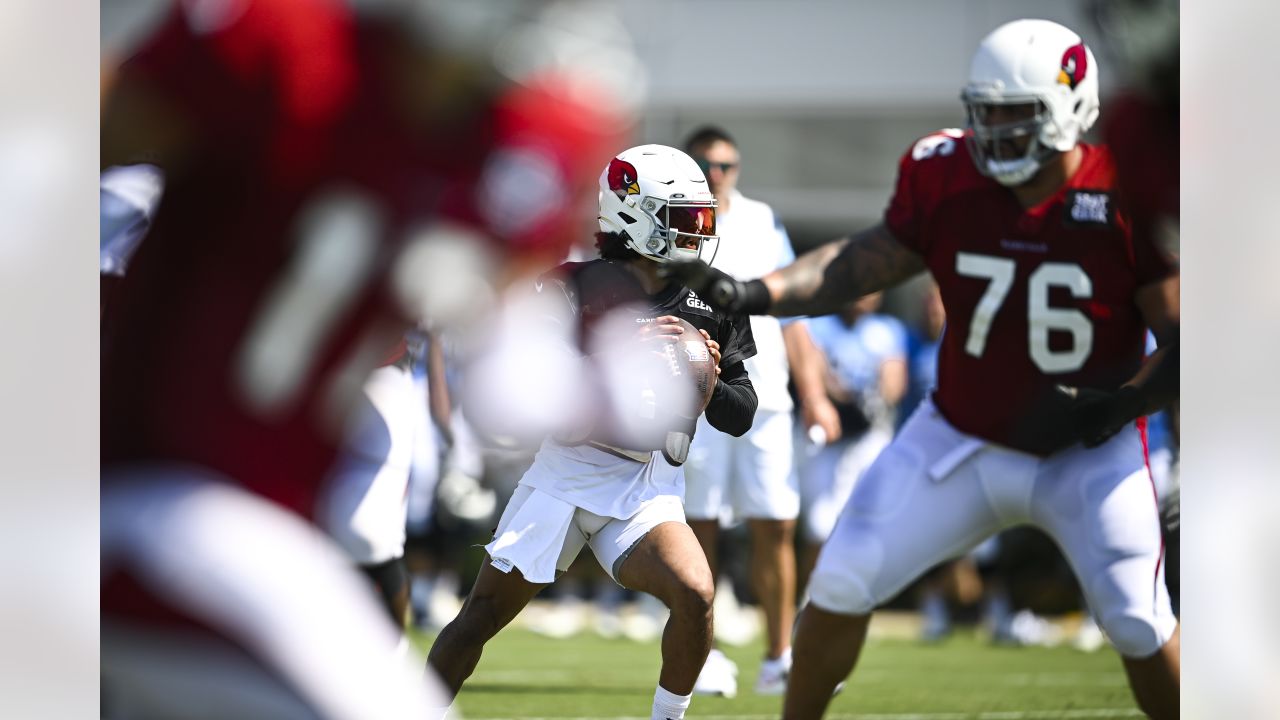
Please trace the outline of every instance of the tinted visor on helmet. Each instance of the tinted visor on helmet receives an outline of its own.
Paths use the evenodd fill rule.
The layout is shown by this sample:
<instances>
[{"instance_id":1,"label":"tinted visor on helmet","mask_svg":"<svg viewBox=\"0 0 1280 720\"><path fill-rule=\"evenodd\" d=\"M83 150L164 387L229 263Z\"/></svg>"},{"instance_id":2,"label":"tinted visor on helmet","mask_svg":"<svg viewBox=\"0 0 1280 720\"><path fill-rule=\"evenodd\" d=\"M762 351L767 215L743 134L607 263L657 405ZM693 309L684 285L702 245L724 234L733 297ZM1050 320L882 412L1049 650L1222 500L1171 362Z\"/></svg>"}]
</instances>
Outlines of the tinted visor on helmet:
<instances>
[{"instance_id":1,"label":"tinted visor on helmet","mask_svg":"<svg viewBox=\"0 0 1280 720\"><path fill-rule=\"evenodd\" d=\"M704 238L715 237L715 209L709 206L674 206L668 205L666 209L667 214L666 225L670 232L674 249L697 252Z\"/></svg>"},{"instance_id":2,"label":"tinted visor on helmet","mask_svg":"<svg viewBox=\"0 0 1280 720\"><path fill-rule=\"evenodd\" d=\"M719 239L716 233L715 209L711 204L706 205L669 205L665 208L668 243L668 259L679 261L700 259L710 264L713 260L718 248Z\"/></svg>"}]
</instances>

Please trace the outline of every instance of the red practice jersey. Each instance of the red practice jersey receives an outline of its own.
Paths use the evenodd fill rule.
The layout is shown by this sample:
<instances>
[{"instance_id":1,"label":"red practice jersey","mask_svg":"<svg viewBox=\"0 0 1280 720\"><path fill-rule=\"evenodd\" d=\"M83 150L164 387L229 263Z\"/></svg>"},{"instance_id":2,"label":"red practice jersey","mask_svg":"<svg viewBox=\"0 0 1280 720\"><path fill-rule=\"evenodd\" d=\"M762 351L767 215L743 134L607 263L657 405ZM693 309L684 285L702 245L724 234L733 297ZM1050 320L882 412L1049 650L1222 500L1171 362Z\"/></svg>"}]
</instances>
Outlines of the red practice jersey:
<instances>
[{"instance_id":1,"label":"red practice jersey","mask_svg":"<svg viewBox=\"0 0 1280 720\"><path fill-rule=\"evenodd\" d=\"M190 140L167 170L165 197L104 324L101 407L103 466L176 462L210 468L264 496L310 516L317 487L337 451L345 398L354 398L369 369L383 361L407 325L389 291L388 272L410 237L442 216L469 224L512 249L571 240L582 232L574 188L589 187L617 139L614 128L625 127L533 86L517 86L463 122L411 126L386 66L387 28L362 25L339 0L240 0L193 6L222 8L221 18L179 8L122 70L120 84L131 83L160 98Z\"/></svg>"},{"instance_id":2,"label":"red practice jersey","mask_svg":"<svg viewBox=\"0 0 1280 720\"><path fill-rule=\"evenodd\" d=\"M1025 210L1010 190L978 172L960 130L946 130L919 140L900 162L896 189L885 215L886 226L900 242L922 255L940 289L948 320L940 349L935 403L946 418L961 431L1007 446L1044 456L1054 450L1052 437L1040 430L1053 424L1055 384L1114 389L1137 373L1144 354L1145 323L1134 299L1136 289L1175 273L1167 259L1149 242L1135 242L1126 213L1117 204L1114 163L1107 147L1082 145L1083 161L1078 171L1056 194L1034 207Z\"/></svg>"}]
</instances>

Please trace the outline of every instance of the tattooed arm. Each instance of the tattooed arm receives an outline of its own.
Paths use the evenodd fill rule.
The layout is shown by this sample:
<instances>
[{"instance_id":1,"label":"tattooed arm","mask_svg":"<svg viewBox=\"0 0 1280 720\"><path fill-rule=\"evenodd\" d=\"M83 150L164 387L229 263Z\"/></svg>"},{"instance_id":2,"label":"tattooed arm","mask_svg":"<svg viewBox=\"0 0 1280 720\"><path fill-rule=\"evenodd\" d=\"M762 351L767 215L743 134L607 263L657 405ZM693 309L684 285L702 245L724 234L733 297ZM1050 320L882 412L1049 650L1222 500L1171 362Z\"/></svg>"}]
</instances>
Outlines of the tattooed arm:
<instances>
[{"instance_id":1,"label":"tattooed arm","mask_svg":"<svg viewBox=\"0 0 1280 720\"><path fill-rule=\"evenodd\" d=\"M851 237L827 243L803 255L793 264L769 274L762 279L771 301L767 311L774 315L820 315L834 312L854 299L895 285L925 270L923 258L896 240L884 225L880 223Z\"/></svg>"},{"instance_id":2,"label":"tattooed arm","mask_svg":"<svg viewBox=\"0 0 1280 720\"><path fill-rule=\"evenodd\" d=\"M683 284L714 305L728 312L758 315L820 315L835 312L843 305L861 296L895 285L926 269L923 258L897 241L882 223L849 237L830 242L803 255L795 262L760 279L741 282L701 261L664 263L659 270L662 276Z\"/></svg>"}]
</instances>

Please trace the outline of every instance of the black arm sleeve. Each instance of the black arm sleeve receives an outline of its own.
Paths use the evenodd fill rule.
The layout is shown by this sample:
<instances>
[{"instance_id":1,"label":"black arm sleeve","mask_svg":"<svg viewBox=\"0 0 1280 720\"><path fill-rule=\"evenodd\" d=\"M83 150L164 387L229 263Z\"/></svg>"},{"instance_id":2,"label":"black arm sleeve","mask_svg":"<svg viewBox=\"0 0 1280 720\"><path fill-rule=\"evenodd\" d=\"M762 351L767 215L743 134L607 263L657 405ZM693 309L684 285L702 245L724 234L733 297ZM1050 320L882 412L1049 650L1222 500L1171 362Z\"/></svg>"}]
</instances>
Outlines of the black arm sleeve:
<instances>
[{"instance_id":1,"label":"black arm sleeve","mask_svg":"<svg viewBox=\"0 0 1280 720\"><path fill-rule=\"evenodd\" d=\"M756 393L743 363L739 362L723 368L705 412L708 422L716 429L736 437L742 436L751 428L758 402Z\"/></svg>"}]
</instances>

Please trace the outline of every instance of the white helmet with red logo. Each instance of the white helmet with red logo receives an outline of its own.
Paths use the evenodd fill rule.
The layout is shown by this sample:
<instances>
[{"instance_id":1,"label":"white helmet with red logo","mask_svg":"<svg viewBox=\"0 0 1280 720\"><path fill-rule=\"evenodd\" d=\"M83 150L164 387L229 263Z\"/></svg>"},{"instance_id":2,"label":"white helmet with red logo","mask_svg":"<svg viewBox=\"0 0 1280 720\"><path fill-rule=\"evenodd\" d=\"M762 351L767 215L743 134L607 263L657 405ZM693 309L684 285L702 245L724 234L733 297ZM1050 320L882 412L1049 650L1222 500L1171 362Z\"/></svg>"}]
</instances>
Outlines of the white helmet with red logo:
<instances>
[{"instance_id":1,"label":"white helmet with red logo","mask_svg":"<svg viewBox=\"0 0 1280 720\"><path fill-rule=\"evenodd\" d=\"M988 35L981 43L972 60L968 82L960 95L968 113L971 150L979 171L1008 186L1022 184L1034 176L1044 161L1053 154L1072 150L1100 113L1098 71L1095 57L1079 35L1064 26L1045 20L1024 19L1004 24ZM993 125L984 121L991 105L1023 105L1034 104L1034 116L1022 121ZM1029 138L1024 152L1010 152L1019 138Z\"/></svg>"},{"instance_id":2,"label":"white helmet with red logo","mask_svg":"<svg viewBox=\"0 0 1280 720\"><path fill-rule=\"evenodd\" d=\"M651 144L628 149L611 160L599 177L599 227L602 232L619 234L625 238L627 245L641 255L659 262L701 259L710 262L720 239L715 234L715 200L702 171L694 160L680 150L663 145Z\"/></svg>"}]
</instances>

